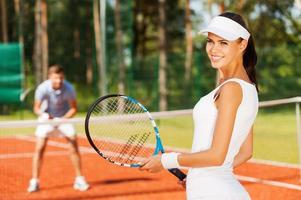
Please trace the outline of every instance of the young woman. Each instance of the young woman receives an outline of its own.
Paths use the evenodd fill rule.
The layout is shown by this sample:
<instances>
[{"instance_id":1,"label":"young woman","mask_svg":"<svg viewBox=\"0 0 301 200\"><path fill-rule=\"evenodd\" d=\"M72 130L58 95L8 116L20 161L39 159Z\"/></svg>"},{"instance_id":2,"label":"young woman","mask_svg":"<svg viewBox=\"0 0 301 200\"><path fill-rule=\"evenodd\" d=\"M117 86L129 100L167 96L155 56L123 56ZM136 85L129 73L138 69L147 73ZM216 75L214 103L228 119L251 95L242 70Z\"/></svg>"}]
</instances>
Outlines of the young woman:
<instances>
[{"instance_id":1,"label":"young woman","mask_svg":"<svg viewBox=\"0 0 301 200\"><path fill-rule=\"evenodd\" d=\"M189 171L186 180L186 185L187 199L190 200L202 199L207 200L247 200L251 197L233 175L233 168L247 161L252 155L252 128L257 114L258 108L257 82L255 75L255 68L257 57L252 36L250 34L241 16L234 13L226 12L212 19L208 27L200 32L207 35L206 51L211 62L212 67L218 70L219 76L219 86L205 96L200 99L193 109L193 117L195 129L191 153L165 153L161 155L155 156L148 160L141 169L151 172L157 172L164 169L188 167Z\"/></svg>"}]
</instances>

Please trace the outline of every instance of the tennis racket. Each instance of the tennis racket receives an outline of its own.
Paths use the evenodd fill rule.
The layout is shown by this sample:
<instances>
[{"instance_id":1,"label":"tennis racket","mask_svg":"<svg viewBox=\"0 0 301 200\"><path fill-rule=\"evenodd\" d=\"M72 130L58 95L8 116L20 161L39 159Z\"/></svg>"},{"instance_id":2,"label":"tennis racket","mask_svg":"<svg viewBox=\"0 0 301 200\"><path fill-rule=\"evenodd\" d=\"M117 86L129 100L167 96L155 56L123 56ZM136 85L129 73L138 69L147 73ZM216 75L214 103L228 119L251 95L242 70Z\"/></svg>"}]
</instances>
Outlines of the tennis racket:
<instances>
[{"instance_id":1,"label":"tennis racket","mask_svg":"<svg viewBox=\"0 0 301 200\"><path fill-rule=\"evenodd\" d=\"M143 105L133 98L123 95L113 94L101 97L94 102L89 108L85 121L85 130L87 138L90 144L101 157L110 162L117 165L136 168L141 166L149 157L160 153L164 153L164 149L160 137L158 128L154 120L149 112ZM180 180L186 179L186 175L177 168L168 170Z\"/></svg>"}]
</instances>

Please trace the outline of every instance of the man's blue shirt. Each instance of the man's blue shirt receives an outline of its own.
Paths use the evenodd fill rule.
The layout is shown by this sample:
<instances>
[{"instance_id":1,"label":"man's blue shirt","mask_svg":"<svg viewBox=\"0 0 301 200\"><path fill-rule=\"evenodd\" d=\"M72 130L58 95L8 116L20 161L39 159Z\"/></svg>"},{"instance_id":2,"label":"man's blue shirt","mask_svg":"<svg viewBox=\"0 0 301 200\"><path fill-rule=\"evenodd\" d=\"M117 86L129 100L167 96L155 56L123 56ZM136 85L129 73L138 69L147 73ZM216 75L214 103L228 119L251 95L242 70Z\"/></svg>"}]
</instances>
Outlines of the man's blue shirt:
<instances>
[{"instance_id":1,"label":"man's blue shirt","mask_svg":"<svg viewBox=\"0 0 301 200\"><path fill-rule=\"evenodd\" d=\"M68 111L70 108L68 101L69 102L76 99L76 95L74 90L72 86L68 81L64 80L63 84L61 88L55 91L52 87L51 80L46 80L38 86L36 91L35 94L35 100L41 101L42 102L46 101L47 103L47 107L45 111L45 112L49 113L52 117L61 117L65 115Z\"/></svg>"}]
</instances>

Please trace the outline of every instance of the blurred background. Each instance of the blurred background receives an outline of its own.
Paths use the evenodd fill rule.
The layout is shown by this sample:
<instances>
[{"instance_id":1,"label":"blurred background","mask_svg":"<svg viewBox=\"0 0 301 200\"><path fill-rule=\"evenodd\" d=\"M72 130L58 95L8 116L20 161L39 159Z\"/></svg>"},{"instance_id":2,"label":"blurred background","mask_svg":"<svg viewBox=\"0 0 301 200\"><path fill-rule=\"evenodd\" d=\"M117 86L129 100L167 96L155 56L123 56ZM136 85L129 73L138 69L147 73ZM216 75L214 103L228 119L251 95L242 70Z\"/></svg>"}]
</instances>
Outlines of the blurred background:
<instances>
[{"instance_id":1,"label":"blurred background","mask_svg":"<svg viewBox=\"0 0 301 200\"><path fill-rule=\"evenodd\" d=\"M131 0L127 1L109 0L105 1L79 0L65 0L61 1L53 0L1 0L0 41L2 46L16 43L20 45L21 51L22 86L22 90L31 89L25 99L25 110L31 109L34 88L47 77L47 66L54 64L60 64L64 67L67 79L75 85L78 96L79 109L84 112L93 99L106 93L124 93L138 98L152 110L168 110L192 108L198 99L212 89L215 85L215 71L211 68L204 50L205 42L205 37L197 34L199 30L207 24L210 18L224 11L233 11L241 14L247 22L250 30L253 34L257 46L258 58L257 70L260 93L260 100L267 100L298 96L301 89L301 69L300 65L301 37L300 0L279 1L271 0L254 1L250 0L208 0L146 1ZM10 107L3 111L14 112L21 109L1 100L1 105L6 104ZM5 57L1 51L1 62L13 62ZM5 83L1 83L1 87L6 87Z\"/></svg>"},{"instance_id":2,"label":"blurred background","mask_svg":"<svg viewBox=\"0 0 301 200\"><path fill-rule=\"evenodd\" d=\"M254 147L254 160L237 172L250 178L240 178L254 199L301 199L301 190L299 165L301 158L301 124L300 120L301 80L301 0L288 0L284 1L270 0L92 0L0 0L0 123L0 184L10 183L15 187L3 186L1 199L48 199L41 196L27 196L25 191L30 175L30 165L34 144L35 117L32 110L35 90L38 84L47 79L47 69L50 65L59 64L64 68L66 77L76 89L79 112L73 123L77 126L83 157L89 164L84 164L88 180L94 188L123 184L126 189L126 180L135 183L132 172L120 182L111 181L112 174L118 174L117 168L105 177L89 175L89 171L103 170L103 163L99 164L99 169L89 165L99 160L88 148L83 129L83 120L89 105L100 96L111 93L120 93L135 97L152 112L158 112L157 117L164 143L168 146L186 151L190 149L193 130L191 110L200 97L212 90L216 84L216 71L211 67L205 51L206 38L198 34L199 30L207 24L211 18L225 11L232 11L242 15L254 37L258 56L257 73L261 106L255 126ZM77 199L79 195L66 190L65 186L71 181L64 176L60 177L60 183L58 187L50 177L45 175L45 187L51 192L63 188L69 196L58 196L54 199ZM47 155L54 159L59 156L66 156L66 148L63 141L55 139L50 145ZM167 196L163 199L173 199L184 198L184 194L175 184L174 189L162 189L153 199L164 196L164 192L174 191L175 196ZM275 181L281 185L291 184L285 189L278 187L266 189L262 180ZM117 197L114 192L101 196L92 189L88 197L109 199ZM139 193L154 194L140 188L138 193L126 193L120 197L136 199ZM53 168L56 173L67 174L68 167L57 168L53 159ZM158 180L162 185L162 178L142 174L148 177L137 181ZM283 195L275 198L275 192L284 191ZM160 115L160 111L179 111L170 113ZM16 163L22 163L23 168L14 168ZM257 169L259 163L265 163L263 168ZM286 171L281 171L280 166L286 166ZM81 199L89 198L82 194Z\"/></svg>"}]
</instances>

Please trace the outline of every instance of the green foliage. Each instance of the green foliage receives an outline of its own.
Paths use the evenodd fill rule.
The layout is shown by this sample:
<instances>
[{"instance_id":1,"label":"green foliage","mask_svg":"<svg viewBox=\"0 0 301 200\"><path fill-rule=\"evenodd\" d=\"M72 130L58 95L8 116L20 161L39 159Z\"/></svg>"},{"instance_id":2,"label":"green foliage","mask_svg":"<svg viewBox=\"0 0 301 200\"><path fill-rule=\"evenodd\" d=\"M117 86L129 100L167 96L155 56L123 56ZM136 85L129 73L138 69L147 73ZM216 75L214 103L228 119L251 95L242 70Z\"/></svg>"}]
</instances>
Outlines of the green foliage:
<instances>
[{"instance_id":1,"label":"green foliage","mask_svg":"<svg viewBox=\"0 0 301 200\"><path fill-rule=\"evenodd\" d=\"M294 0L282 1L267 0L255 1L246 1L241 9L236 7L238 0L232 0L230 4L229 9L242 13L242 14L248 23L250 31L253 33L257 49L258 57L257 71L259 83L260 97L261 100L266 100L296 96L300 96L301 87L300 82L301 73L300 72L301 26L301 12L294 10Z\"/></svg>"},{"instance_id":2,"label":"green foliage","mask_svg":"<svg viewBox=\"0 0 301 200\"><path fill-rule=\"evenodd\" d=\"M296 56L292 50L295 47L291 47L284 43L273 48L269 48L267 47L263 49L259 53L260 60L258 66L259 66L258 70L260 74L261 96L265 99L270 98L274 98L298 96L300 93L300 86L297 81L301 74L297 69L299 64L297 63L295 58ZM296 88L291 86L296 85ZM282 95L280 97L278 92ZM277 92L271 92L273 91L279 91Z\"/></svg>"},{"instance_id":3,"label":"green foliage","mask_svg":"<svg viewBox=\"0 0 301 200\"><path fill-rule=\"evenodd\" d=\"M299 96L301 89L301 60L300 56L301 48L301 12L294 10L294 0L283 1L265 0L257 1L253 0L243 1L242 7L238 7L240 0L222 1L212 1L213 5L225 4L225 9L240 13L244 16L255 39L258 55L257 73L259 78L260 99L263 100L295 96ZM47 0L48 26L49 64L60 63L65 69L67 78L75 85L79 99L80 110L85 109L92 99L99 95L97 89L98 73L95 58L95 45L93 21L93 0L83 1L78 0L62 1ZM152 110L158 110L158 61L159 57L158 36L158 1L120 0L121 9L122 43L124 49L123 53L126 65L126 93L135 97L143 102ZM191 80L187 87L183 84L186 46L185 31L185 1L181 0L176 1L169 0L165 1L166 21L167 67L168 109L175 109L191 108L201 96L213 89L215 85L215 71L210 66L204 48L205 43L204 37L195 35L193 39L194 43L192 74ZM35 0L28 1L21 1L23 10L22 19L22 29L18 28L19 19L16 15L14 8L14 1L7 1L8 13L9 41L17 41L19 33L24 35L24 50L26 85L35 89L33 60L34 34L34 13ZM115 0L107 0L106 17L106 38L108 93L118 93L118 59L116 51L116 35L114 13ZM191 11L194 32L197 32L201 23L205 23L204 13L208 13L208 5L203 5L203 12L194 12L195 8ZM89 59L93 64L93 85L87 85L86 74ZM205 4L201 0L199 4Z\"/></svg>"}]
</instances>

